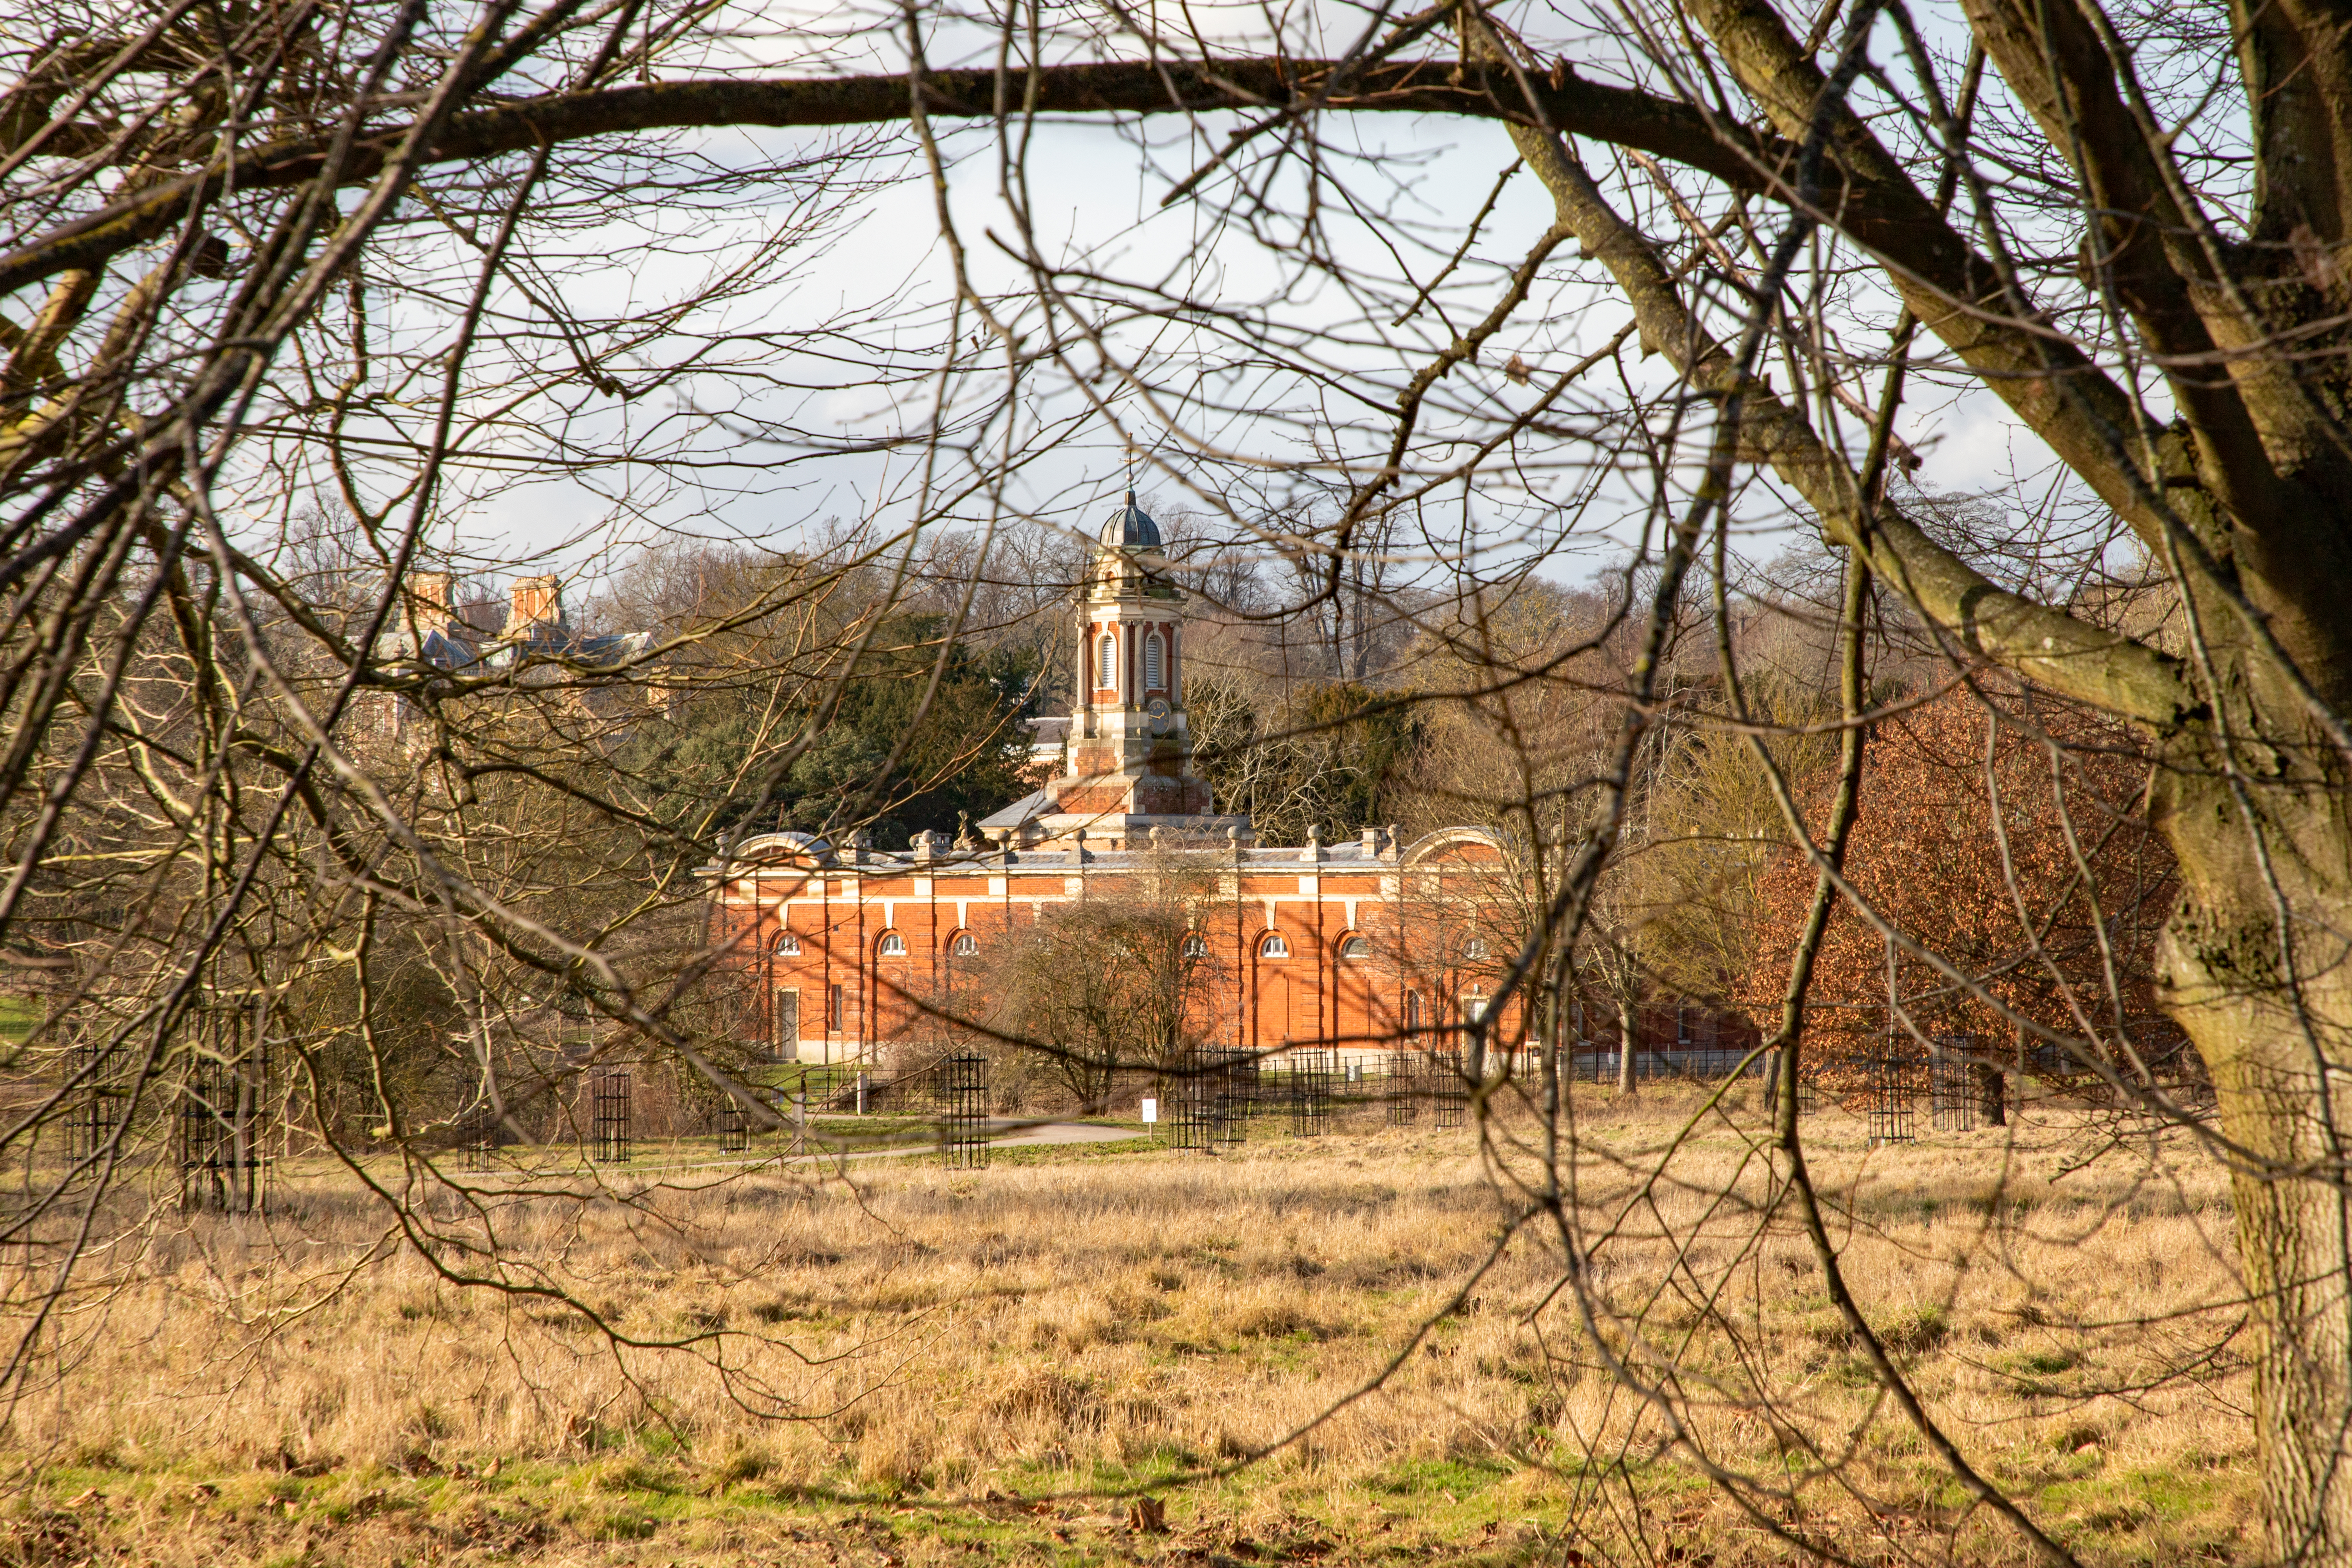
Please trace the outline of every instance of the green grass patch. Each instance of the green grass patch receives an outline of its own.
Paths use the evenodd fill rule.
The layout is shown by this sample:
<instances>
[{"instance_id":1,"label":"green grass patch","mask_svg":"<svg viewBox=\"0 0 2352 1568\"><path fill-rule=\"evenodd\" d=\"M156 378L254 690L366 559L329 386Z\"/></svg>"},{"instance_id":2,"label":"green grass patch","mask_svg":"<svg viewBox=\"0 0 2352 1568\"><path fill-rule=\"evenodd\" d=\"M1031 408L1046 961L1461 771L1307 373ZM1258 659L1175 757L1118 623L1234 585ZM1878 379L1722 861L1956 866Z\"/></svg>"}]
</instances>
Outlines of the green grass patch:
<instances>
[{"instance_id":1,"label":"green grass patch","mask_svg":"<svg viewBox=\"0 0 2352 1568\"><path fill-rule=\"evenodd\" d=\"M88 1464L50 1471L16 1514L91 1560L137 1560L139 1544L163 1531L226 1562L300 1561L320 1529L334 1531L334 1558L358 1563L449 1560L555 1564L626 1557L700 1568L747 1562L939 1562L941 1551L989 1562L1125 1564L1160 1561L1340 1565L1556 1562L1571 1499L1591 1480L1575 1457L1556 1454L1549 1469L1500 1452L1411 1458L1335 1487L1307 1445L1228 1477L1184 1481L1214 1458L1169 1445L1115 1462L1024 1462L949 1479L927 1473L893 1488L862 1480L850 1453L796 1480L778 1475L765 1448L660 1453L641 1430L627 1446L573 1460L523 1460L497 1467L448 1456L422 1470L361 1465L301 1476L276 1468ZM2222 1466L2116 1469L2095 1453L2061 1456L2045 1455L2009 1479L2057 1531L2105 1563L2197 1561L2240 1540L2253 1506L2249 1475ZM1710 1494L1703 1479L1673 1465L1627 1457L1663 1539L1702 1542L1693 1520ZM1938 1507L1963 1502L1948 1476L1917 1477ZM29 1544L0 1518L0 1554ZM71 1515L73 1540L58 1535L58 1515Z\"/></svg>"},{"instance_id":2,"label":"green grass patch","mask_svg":"<svg viewBox=\"0 0 2352 1568\"><path fill-rule=\"evenodd\" d=\"M44 1020L46 1014L45 1005L38 999L0 993L0 1036L14 1041L21 1041L31 1034Z\"/></svg>"},{"instance_id":3,"label":"green grass patch","mask_svg":"<svg viewBox=\"0 0 2352 1568\"><path fill-rule=\"evenodd\" d=\"M1463 1499L1475 1494L1513 1477L1517 1468L1501 1459L1457 1458L1406 1460L1384 1472L1373 1485L1375 1489L1391 1496Z\"/></svg>"},{"instance_id":4,"label":"green grass patch","mask_svg":"<svg viewBox=\"0 0 2352 1568\"><path fill-rule=\"evenodd\" d=\"M1161 1152L1167 1147L1160 1138L1146 1135L1124 1140L1067 1144L1039 1144L991 1148L989 1157L991 1165L1021 1166L1055 1164L1131 1156Z\"/></svg>"}]
</instances>

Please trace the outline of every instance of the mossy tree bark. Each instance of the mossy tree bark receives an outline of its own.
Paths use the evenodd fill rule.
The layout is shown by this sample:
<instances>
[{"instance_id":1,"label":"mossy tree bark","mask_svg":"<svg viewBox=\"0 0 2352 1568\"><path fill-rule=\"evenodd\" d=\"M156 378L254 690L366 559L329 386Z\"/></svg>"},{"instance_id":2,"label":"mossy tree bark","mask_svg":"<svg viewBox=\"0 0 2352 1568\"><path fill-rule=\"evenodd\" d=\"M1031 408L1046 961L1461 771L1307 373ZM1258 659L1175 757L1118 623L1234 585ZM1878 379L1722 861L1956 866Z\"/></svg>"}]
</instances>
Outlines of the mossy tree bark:
<instances>
[{"instance_id":1,"label":"mossy tree bark","mask_svg":"<svg viewBox=\"0 0 2352 1568\"><path fill-rule=\"evenodd\" d=\"M2161 781L2154 809L2179 854L2184 890L2161 942L2162 979L2169 1009L2188 1031L2215 1083L2221 1131L2229 1142L2240 1258L2256 1333L2255 1418L2273 1549L2284 1562L2334 1564L2352 1562L2352 1206L2346 1194L2347 1116L2352 1116L2352 985L2343 911L2352 907L2351 825L2341 769L2310 769L2302 779L2229 782L2181 768Z\"/></svg>"}]
</instances>

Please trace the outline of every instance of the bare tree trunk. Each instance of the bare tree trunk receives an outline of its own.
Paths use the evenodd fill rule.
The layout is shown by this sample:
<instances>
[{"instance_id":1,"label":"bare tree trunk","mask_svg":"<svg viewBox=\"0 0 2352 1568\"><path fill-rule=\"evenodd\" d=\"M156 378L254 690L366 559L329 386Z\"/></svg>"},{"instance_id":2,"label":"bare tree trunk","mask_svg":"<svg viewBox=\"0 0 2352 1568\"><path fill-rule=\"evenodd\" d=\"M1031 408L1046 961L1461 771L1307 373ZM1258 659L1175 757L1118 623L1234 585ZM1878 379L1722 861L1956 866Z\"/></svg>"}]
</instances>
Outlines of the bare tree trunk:
<instances>
[{"instance_id":1,"label":"bare tree trunk","mask_svg":"<svg viewBox=\"0 0 2352 1568\"><path fill-rule=\"evenodd\" d=\"M2005 1079L2000 1068L1993 1063L1979 1061L1969 1064L1968 1070L1975 1090L1979 1113L1987 1126L2006 1126Z\"/></svg>"},{"instance_id":2,"label":"bare tree trunk","mask_svg":"<svg viewBox=\"0 0 2352 1568\"><path fill-rule=\"evenodd\" d=\"M2347 1180L2352 1095L2337 1100L2351 1058L2352 987L2344 977L2345 944L2323 920L2298 920L2292 953L2281 950L2273 887L2292 910L2342 909L2347 892L2328 875L2341 866L2347 812L2339 791L2262 796L2263 838L2272 845L2268 871L2256 858L2242 821L2184 782L2157 813L2180 855L2184 891L2158 952L2172 1013L2189 1033L2212 1076L2222 1130L2247 1155L2231 1165L2242 1268L2256 1329L2255 1420L2272 1552L2296 1564L2352 1564L2352 1215Z\"/></svg>"},{"instance_id":3,"label":"bare tree trunk","mask_svg":"<svg viewBox=\"0 0 2352 1568\"><path fill-rule=\"evenodd\" d=\"M1562 1028L1564 1010L1560 986L1556 982L1551 988L1545 1015L1545 1026L1538 1040L1540 1078L1540 1102L1548 1125L1555 1125L1561 1107Z\"/></svg>"},{"instance_id":4,"label":"bare tree trunk","mask_svg":"<svg viewBox=\"0 0 2352 1568\"><path fill-rule=\"evenodd\" d=\"M2215 1077L2229 1083L2220 1093L2223 1130L2254 1152L2300 1172L2287 1177L2239 1169L2231 1180L2242 1260L2256 1325L2255 1421L2273 1550L2282 1560L2301 1563L2352 1563L2352 1474L2347 1474L2345 1436L2352 1421L2352 1331L2347 1331L2347 1209L2340 1169L2326 1172L2341 1132L2326 1124L2325 1090L2312 1072L2271 1058L2287 1054L2276 1049L2242 1053ZM2274 1016L2266 1022L2276 1042L2292 1042L2296 1031L2289 1019Z\"/></svg>"},{"instance_id":5,"label":"bare tree trunk","mask_svg":"<svg viewBox=\"0 0 2352 1568\"><path fill-rule=\"evenodd\" d=\"M1636 1011L1632 1002L1621 997L1617 1003L1621 1038L1618 1089L1621 1096L1630 1097L1636 1093L1636 1082L1633 1063L1636 1046Z\"/></svg>"}]
</instances>

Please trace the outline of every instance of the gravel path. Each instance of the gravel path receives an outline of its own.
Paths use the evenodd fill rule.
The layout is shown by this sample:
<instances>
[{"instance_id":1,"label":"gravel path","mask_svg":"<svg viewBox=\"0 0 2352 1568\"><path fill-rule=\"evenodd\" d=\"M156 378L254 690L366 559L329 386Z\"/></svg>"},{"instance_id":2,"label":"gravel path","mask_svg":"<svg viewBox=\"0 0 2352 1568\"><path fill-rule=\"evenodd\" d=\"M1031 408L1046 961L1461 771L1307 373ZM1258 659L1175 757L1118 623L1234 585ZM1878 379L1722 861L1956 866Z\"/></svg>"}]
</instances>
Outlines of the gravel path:
<instances>
[{"instance_id":1,"label":"gravel path","mask_svg":"<svg viewBox=\"0 0 2352 1568\"><path fill-rule=\"evenodd\" d=\"M840 1162L887 1159L936 1152L940 1149L934 1131L908 1132L908 1141L888 1146L859 1149L825 1144L830 1129L811 1131L812 1153L789 1157L772 1153L738 1157L657 1163L648 1156L614 1166L593 1167L606 1178L664 1177L678 1173L768 1165L786 1170L806 1170ZM1134 1141L1150 1135L1144 1129L1071 1121L1036 1121L1021 1119L992 1119L990 1147L1013 1148ZM575 1166L562 1171L513 1170L512 1175L541 1179L586 1173ZM478 1191L520 1190L487 1184L478 1176L465 1178L465 1185Z\"/></svg>"}]
</instances>

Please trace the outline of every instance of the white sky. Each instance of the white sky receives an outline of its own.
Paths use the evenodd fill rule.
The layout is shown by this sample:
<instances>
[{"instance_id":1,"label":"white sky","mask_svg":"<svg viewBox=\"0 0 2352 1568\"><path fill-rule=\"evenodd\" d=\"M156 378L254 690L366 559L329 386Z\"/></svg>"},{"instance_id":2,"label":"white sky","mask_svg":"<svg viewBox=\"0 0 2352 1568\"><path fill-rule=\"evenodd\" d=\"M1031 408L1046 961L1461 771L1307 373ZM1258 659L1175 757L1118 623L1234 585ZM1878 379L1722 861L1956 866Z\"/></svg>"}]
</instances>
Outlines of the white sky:
<instances>
[{"instance_id":1,"label":"white sky","mask_svg":"<svg viewBox=\"0 0 2352 1568\"><path fill-rule=\"evenodd\" d=\"M631 403L590 398L570 414L570 431L609 442L621 428L666 430L702 468L667 475L624 469L514 484L510 474L465 479L482 497L445 525L480 563L576 570L626 558L626 545L676 532L761 540L786 548L827 521L897 527L911 513L919 455L846 453L785 464L792 448L740 434L764 416L849 439L919 426L931 387L857 385L858 369L803 345L737 354L733 366L682 379ZM1352 458L1374 451L1355 394L1379 401L1446 334L1425 316L1415 352L1381 351L1361 339L1378 321L1243 233L1212 230L1207 203L1156 204L1200 152L1171 144L1182 127L1166 120L1148 126L1158 164L1129 136L1100 123L1042 127L1027 161L1039 242L1059 264L1080 260L1134 282L1188 266L1211 300L1257 303L1291 337L1338 328L1359 341L1328 353L1336 390L1278 374L1231 374L1229 347L1186 322L1154 324L1150 380L1192 439L1274 473L1311 458L1322 407L1355 419ZM934 348L952 276L920 163L906 156L897 183L859 198L823 248L796 254L787 273L703 322L733 330L806 330L835 315L898 310L897 327L863 334L903 353ZM1357 186L1451 244L1511 155L1500 126L1450 119L1335 116L1325 135L1357 139L1379 166L1358 171ZM678 297L748 249L772 220L754 192L735 221L648 208L641 233L564 237L586 258L549 287L585 316ZM1919 480L1942 489L2039 489L2049 458L1989 392L1919 386L1902 431L1928 458ZM1454 399L1483 390L1497 407L1531 399L1493 374L1514 353L1542 374L1603 342L1628 316L1593 264L1577 267L1572 246L1556 254L1530 306L1494 341L1477 375L1458 373L1439 389ZM1573 435L1524 443L1520 464L1496 461L1454 524L1490 562L1558 543L1565 519L1538 515L1526 534L1526 490L1566 494L1592 454ZM1096 523L1117 497L1123 465L1116 434L1101 420L1087 420L1007 484L1007 505L1075 527ZM1025 276L993 239L1013 232L991 140L966 129L952 134L951 205L976 287L991 295L1020 288ZM1445 300L1455 324L1483 313L1503 274L1549 221L1549 204L1531 176L1511 181ZM1640 525L1647 479L1611 483L1573 527L1595 547L1563 553L1547 571L1577 575L1619 552ZM735 129L701 137L696 151L731 168L786 161L827 144L819 133ZM1024 386L1025 439L1086 407L1081 390L1061 368L1044 367ZM1161 447L1177 475L1221 496L1227 479L1176 438ZM1349 265L1393 273L1394 264L1365 230L1335 228ZM1202 505L1164 472L1144 480L1160 505ZM982 374L957 388L964 406L1003 391L1002 372ZM509 444L525 448L556 422L534 406ZM1628 355L1640 390L1664 386L1664 362ZM1596 405L1609 403L1615 373L1604 368L1587 379ZM1189 394L1204 377L1219 386L1220 406L1205 407ZM1427 279L1440 258L1407 253L1415 278ZM1144 324L1131 322L1119 337L1129 349L1144 345ZM421 405L390 416L415 430L427 411ZM969 458L942 469L950 484L970 479ZM835 384L813 393L775 386L776 380ZM1218 140L1234 120L1210 117L1202 129ZM977 500L954 515L979 522L988 508ZM1657 235L1672 222L1655 212L1643 220ZM1786 522L1767 513L1748 521L1768 530ZM1585 149L1597 174L1607 154Z\"/></svg>"}]
</instances>

